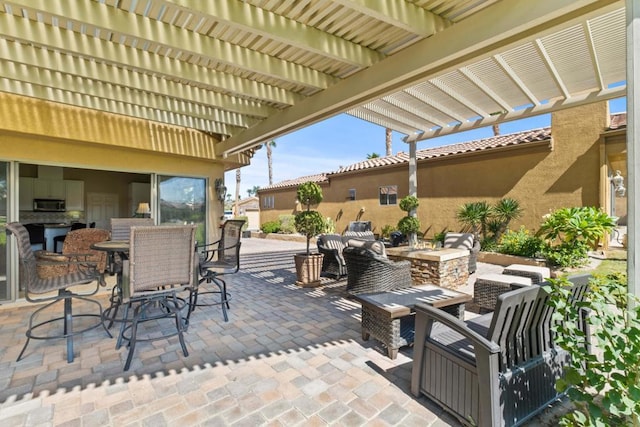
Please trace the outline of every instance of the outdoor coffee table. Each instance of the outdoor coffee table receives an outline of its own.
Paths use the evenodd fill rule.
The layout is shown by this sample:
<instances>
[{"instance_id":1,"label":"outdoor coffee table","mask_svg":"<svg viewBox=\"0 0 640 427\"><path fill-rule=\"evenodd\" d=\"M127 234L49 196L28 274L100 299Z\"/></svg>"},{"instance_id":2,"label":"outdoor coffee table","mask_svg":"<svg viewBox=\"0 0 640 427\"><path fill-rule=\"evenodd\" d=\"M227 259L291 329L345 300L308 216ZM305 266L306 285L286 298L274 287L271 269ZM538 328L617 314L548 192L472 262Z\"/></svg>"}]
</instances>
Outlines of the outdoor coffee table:
<instances>
[{"instance_id":1,"label":"outdoor coffee table","mask_svg":"<svg viewBox=\"0 0 640 427\"><path fill-rule=\"evenodd\" d=\"M372 336L383 343L387 348L389 357L394 360L397 356L398 349L413 342L415 318L414 308L416 303L423 302L445 311L461 319L464 317L465 304L473 299L470 295L433 285L422 285L408 288L385 292L353 295L354 299L362 304L362 319L361 324L363 340L367 340Z\"/></svg>"}]
</instances>

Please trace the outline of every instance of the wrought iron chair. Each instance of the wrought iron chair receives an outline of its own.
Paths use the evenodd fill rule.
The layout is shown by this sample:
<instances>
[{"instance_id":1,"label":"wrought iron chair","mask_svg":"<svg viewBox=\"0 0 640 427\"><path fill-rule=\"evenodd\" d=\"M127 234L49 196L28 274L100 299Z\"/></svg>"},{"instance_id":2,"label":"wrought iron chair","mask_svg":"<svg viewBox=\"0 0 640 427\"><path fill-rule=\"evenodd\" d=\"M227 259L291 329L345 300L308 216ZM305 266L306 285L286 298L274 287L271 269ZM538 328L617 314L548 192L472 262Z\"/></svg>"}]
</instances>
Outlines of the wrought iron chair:
<instances>
[{"instance_id":1,"label":"wrought iron chair","mask_svg":"<svg viewBox=\"0 0 640 427\"><path fill-rule=\"evenodd\" d=\"M98 291L100 274L95 263L86 261L59 261L51 264L63 267L63 271L59 274L43 278L38 275L37 261L32 250L27 229L20 223L14 222L6 225L6 232L16 236L20 267L19 271L21 284L24 288L26 300L33 303L46 303L35 310L30 317L28 328L26 332L27 340L17 359L20 361L31 339L41 340L66 338L67 350L67 360L69 364L74 361L73 337L101 325L110 338L111 336L101 319L102 308L99 302L88 297L94 295ZM96 305L98 309L96 313L85 313L75 314L72 309L72 303L73 299L81 300L88 303ZM42 320L37 317L58 302L63 303L63 315ZM91 318L94 317L99 320L88 325L83 324L80 330L74 330L74 320L80 318ZM62 322L62 331L56 330L49 334L44 334L45 330L49 330L49 325ZM77 285L83 285L92 286L86 292L72 291L67 288Z\"/></svg>"},{"instance_id":2,"label":"wrought iron chair","mask_svg":"<svg viewBox=\"0 0 640 427\"><path fill-rule=\"evenodd\" d=\"M230 296L227 292L227 288L225 280L220 277L224 275L236 273L240 267L241 230L245 222L244 220L227 220L224 224L222 230L221 237L218 241L208 244L195 246L199 257L199 273L200 277L197 288L192 295L190 303L190 313L198 306L209 306L221 304L224 320L228 321L227 309L230 309L229 302ZM220 301L210 302L199 302L198 297L202 294L220 294ZM206 283L212 283L217 286L218 290L200 290L200 285Z\"/></svg>"},{"instance_id":3,"label":"wrought iron chair","mask_svg":"<svg viewBox=\"0 0 640 427\"><path fill-rule=\"evenodd\" d=\"M197 266L194 249L195 241L195 225L187 226L154 226L150 227L140 226L132 227L130 235L129 258L123 261L122 282L122 298L124 307L123 320L121 325L116 348L120 347L123 341L127 341L129 349L124 369L129 370L137 341L149 341L177 335L185 357L189 355L184 341L183 332L185 330L184 311L189 311L188 300L177 296L184 291L192 292L197 274ZM140 322L155 321L173 318L175 323L175 331L159 336L155 332L144 338L138 338Z\"/></svg>"}]
</instances>

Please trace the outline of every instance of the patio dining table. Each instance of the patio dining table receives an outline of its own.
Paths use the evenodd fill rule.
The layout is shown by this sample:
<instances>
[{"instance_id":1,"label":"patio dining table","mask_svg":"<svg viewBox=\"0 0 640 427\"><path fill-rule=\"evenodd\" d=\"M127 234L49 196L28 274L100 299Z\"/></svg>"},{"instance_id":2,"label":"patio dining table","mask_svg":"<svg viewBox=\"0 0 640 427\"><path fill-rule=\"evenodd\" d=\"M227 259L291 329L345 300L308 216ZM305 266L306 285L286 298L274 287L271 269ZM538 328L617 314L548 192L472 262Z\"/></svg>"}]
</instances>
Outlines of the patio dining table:
<instances>
[{"instance_id":1,"label":"patio dining table","mask_svg":"<svg viewBox=\"0 0 640 427\"><path fill-rule=\"evenodd\" d=\"M121 264L116 262L115 257L116 253L122 261L128 259L129 247L129 240L105 240L107 241L97 242L91 245L92 249L108 252L109 263L108 261L110 274L116 274L116 284L112 290L109 307L103 311L102 317L109 320L108 329L112 326L114 322L118 321L117 316L118 310L122 302L122 269Z\"/></svg>"}]
</instances>

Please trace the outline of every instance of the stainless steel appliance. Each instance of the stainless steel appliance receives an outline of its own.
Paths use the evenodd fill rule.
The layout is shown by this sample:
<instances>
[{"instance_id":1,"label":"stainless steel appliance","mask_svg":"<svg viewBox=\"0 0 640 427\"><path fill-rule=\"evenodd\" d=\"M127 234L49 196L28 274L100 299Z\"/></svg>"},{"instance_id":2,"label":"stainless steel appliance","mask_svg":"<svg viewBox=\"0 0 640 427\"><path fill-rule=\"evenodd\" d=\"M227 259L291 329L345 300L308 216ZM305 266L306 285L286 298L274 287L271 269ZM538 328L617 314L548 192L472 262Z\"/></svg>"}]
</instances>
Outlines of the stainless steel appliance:
<instances>
[{"instance_id":1,"label":"stainless steel appliance","mask_svg":"<svg viewBox=\"0 0 640 427\"><path fill-rule=\"evenodd\" d=\"M66 208L65 200L59 199L33 199L33 211L38 212L65 212Z\"/></svg>"}]
</instances>

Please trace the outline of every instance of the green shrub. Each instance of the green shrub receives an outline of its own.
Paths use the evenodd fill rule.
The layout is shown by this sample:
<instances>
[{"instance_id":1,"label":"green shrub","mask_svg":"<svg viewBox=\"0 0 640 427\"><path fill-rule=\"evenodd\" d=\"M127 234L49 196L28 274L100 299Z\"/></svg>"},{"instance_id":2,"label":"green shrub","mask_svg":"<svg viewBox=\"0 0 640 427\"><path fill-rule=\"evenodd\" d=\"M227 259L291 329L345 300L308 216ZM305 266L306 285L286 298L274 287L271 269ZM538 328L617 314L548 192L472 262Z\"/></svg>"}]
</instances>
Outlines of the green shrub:
<instances>
[{"instance_id":1,"label":"green shrub","mask_svg":"<svg viewBox=\"0 0 640 427\"><path fill-rule=\"evenodd\" d=\"M295 216L291 214L285 214L283 215L279 215L280 232L284 234L292 234L296 233L295 222Z\"/></svg>"},{"instance_id":2,"label":"green shrub","mask_svg":"<svg viewBox=\"0 0 640 427\"><path fill-rule=\"evenodd\" d=\"M323 216L315 210L311 210L311 206L319 204L323 198L322 189L316 182L309 181L299 185L297 189L297 198L306 208L306 210L299 212L295 215L295 227L298 232L306 237L306 252L307 258L310 254L310 239L323 231L325 227L325 222Z\"/></svg>"},{"instance_id":3,"label":"green shrub","mask_svg":"<svg viewBox=\"0 0 640 427\"><path fill-rule=\"evenodd\" d=\"M640 426L640 299L627 292L626 274L611 274L603 277L597 277L592 280L588 300L579 307L569 302L569 282L565 279L551 280L550 304L556 308L556 325L554 329L557 344L571 354L571 362L565 369L565 376L556 382L556 388L562 392L566 391L569 398L574 402L576 409L562 417L561 426ZM578 326L583 319L585 308L589 313L586 319L591 331L593 348L598 349L600 355L585 351L588 338Z\"/></svg>"},{"instance_id":4,"label":"green shrub","mask_svg":"<svg viewBox=\"0 0 640 427\"><path fill-rule=\"evenodd\" d=\"M554 246L544 243L541 249L541 255L552 265L567 268L573 268L586 265L588 261L588 253L589 247L583 242L575 241L577 242L563 242Z\"/></svg>"},{"instance_id":5,"label":"green shrub","mask_svg":"<svg viewBox=\"0 0 640 427\"><path fill-rule=\"evenodd\" d=\"M538 257L543 246L541 239L531 234L523 225L519 230L515 231L511 230L507 230L503 235L499 244L496 249L500 253L519 256L530 257Z\"/></svg>"},{"instance_id":6,"label":"green shrub","mask_svg":"<svg viewBox=\"0 0 640 427\"><path fill-rule=\"evenodd\" d=\"M441 247L442 246L444 245L444 241L446 236L447 231L448 232L446 228L439 232L436 232L431 240L432 244L436 245L439 243Z\"/></svg>"},{"instance_id":7,"label":"green shrub","mask_svg":"<svg viewBox=\"0 0 640 427\"><path fill-rule=\"evenodd\" d=\"M281 225L279 221L269 221L262 224L261 229L264 233L279 233L281 229Z\"/></svg>"},{"instance_id":8,"label":"green shrub","mask_svg":"<svg viewBox=\"0 0 640 427\"><path fill-rule=\"evenodd\" d=\"M400 209L408 213L413 210L416 209L419 205L419 200L417 197L413 196L406 196L400 200L399 205Z\"/></svg>"},{"instance_id":9,"label":"green shrub","mask_svg":"<svg viewBox=\"0 0 640 427\"><path fill-rule=\"evenodd\" d=\"M563 267L574 267L584 264L588 259L588 250L597 246L598 241L615 227L615 220L606 213L595 207L574 207L559 209L545 216L542 224L536 235L544 239L543 255L554 264Z\"/></svg>"},{"instance_id":10,"label":"green shrub","mask_svg":"<svg viewBox=\"0 0 640 427\"><path fill-rule=\"evenodd\" d=\"M325 224L324 228L322 232L330 234L331 233L335 233L335 224L331 217L326 217L325 220Z\"/></svg>"},{"instance_id":11,"label":"green shrub","mask_svg":"<svg viewBox=\"0 0 640 427\"><path fill-rule=\"evenodd\" d=\"M390 238L390 234L394 231L394 227L393 226L389 224L385 224L381 229L381 237L386 239Z\"/></svg>"},{"instance_id":12,"label":"green shrub","mask_svg":"<svg viewBox=\"0 0 640 427\"><path fill-rule=\"evenodd\" d=\"M398 223L398 230L406 236L408 236L413 233L417 233L420 229L420 222L418 218L410 216L402 217Z\"/></svg>"}]
</instances>

